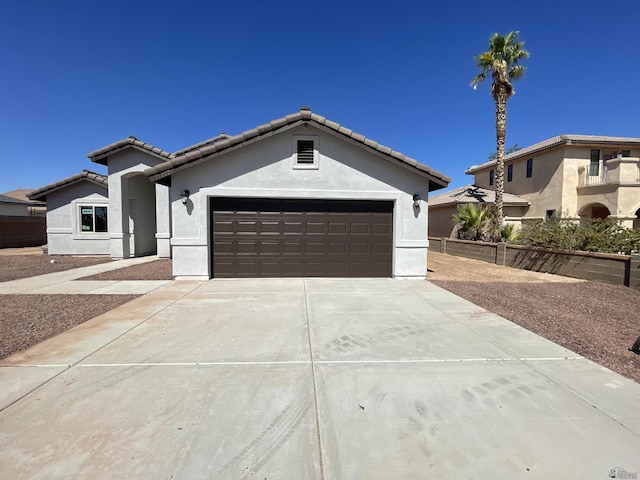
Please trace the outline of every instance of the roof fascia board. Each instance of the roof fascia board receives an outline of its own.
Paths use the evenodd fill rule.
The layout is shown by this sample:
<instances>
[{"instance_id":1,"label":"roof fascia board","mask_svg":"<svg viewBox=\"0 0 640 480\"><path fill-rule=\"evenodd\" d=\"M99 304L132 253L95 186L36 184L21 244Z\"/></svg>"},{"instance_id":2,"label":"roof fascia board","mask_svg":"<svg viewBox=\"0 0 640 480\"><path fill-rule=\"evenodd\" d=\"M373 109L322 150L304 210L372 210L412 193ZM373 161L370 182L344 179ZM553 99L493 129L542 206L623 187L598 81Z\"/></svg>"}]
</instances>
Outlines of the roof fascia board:
<instances>
[{"instance_id":1,"label":"roof fascia board","mask_svg":"<svg viewBox=\"0 0 640 480\"><path fill-rule=\"evenodd\" d=\"M168 168L158 171L161 165L145 170L145 173L152 181L157 182L166 177L190 167L218 157L252 144L269 138L273 136L293 129L303 125L308 125L338 138L394 164L402 167L415 174L417 174L425 178L429 181L429 191L445 188L449 182L442 178L437 177L431 174L384 153L368 145L342 133L330 127L320 123L312 119L301 119L273 131L268 132L222 150L181 165L175 167L171 166L172 159L166 162ZM432 185L438 188L431 188ZM176 157L177 161L181 157Z\"/></svg>"},{"instance_id":2,"label":"roof fascia board","mask_svg":"<svg viewBox=\"0 0 640 480\"><path fill-rule=\"evenodd\" d=\"M173 159L167 161L162 164L149 168L144 171L145 175L148 176L151 181L158 182L162 179L186 169L203 163L207 161L212 160L263 140L270 138L275 135L296 127L305 122L301 120L290 125L284 126L277 130L268 132L219 151L201 157L190 162L179 165L175 167L171 165ZM181 160L181 156L174 159ZM196 152L195 150L188 153Z\"/></svg>"},{"instance_id":3,"label":"roof fascia board","mask_svg":"<svg viewBox=\"0 0 640 480\"><path fill-rule=\"evenodd\" d=\"M70 181L61 185L56 186L48 189L43 190L42 192L38 192L32 197L34 200L38 200L42 198L46 198L46 196L59 190L66 188L79 182L86 181L94 184L104 188L104 189L108 190L108 186L102 183L90 178L86 177L82 177Z\"/></svg>"},{"instance_id":4,"label":"roof fascia board","mask_svg":"<svg viewBox=\"0 0 640 480\"><path fill-rule=\"evenodd\" d=\"M596 147L601 146L605 147L613 145L626 146L638 146L640 139L636 141L623 140L613 137L609 140L599 139L577 138L570 135L560 135L557 141L553 143L536 147L536 144L529 147L525 147L521 151L517 151L505 156L505 163L511 162L517 160L545 151L565 146L592 146ZM496 165L496 161L494 161L484 163L466 170L464 174L473 174ZM542 144L553 139L549 139L541 142L538 142Z\"/></svg>"},{"instance_id":5,"label":"roof fascia board","mask_svg":"<svg viewBox=\"0 0 640 480\"><path fill-rule=\"evenodd\" d=\"M108 167L108 161L109 157L128 149L135 149L150 156L154 157L160 160L164 163L171 159L156 153L150 150L145 149L133 144L130 144L115 148L97 156L93 158L89 157L91 161Z\"/></svg>"},{"instance_id":6,"label":"roof fascia board","mask_svg":"<svg viewBox=\"0 0 640 480\"><path fill-rule=\"evenodd\" d=\"M336 137L370 153L393 164L404 168L414 174L419 175L429 180L429 191L431 191L448 186L448 182L429 173L384 153L368 145L342 133L324 125L317 123L313 123L314 127ZM431 188L432 183L438 186L440 188Z\"/></svg>"}]
</instances>

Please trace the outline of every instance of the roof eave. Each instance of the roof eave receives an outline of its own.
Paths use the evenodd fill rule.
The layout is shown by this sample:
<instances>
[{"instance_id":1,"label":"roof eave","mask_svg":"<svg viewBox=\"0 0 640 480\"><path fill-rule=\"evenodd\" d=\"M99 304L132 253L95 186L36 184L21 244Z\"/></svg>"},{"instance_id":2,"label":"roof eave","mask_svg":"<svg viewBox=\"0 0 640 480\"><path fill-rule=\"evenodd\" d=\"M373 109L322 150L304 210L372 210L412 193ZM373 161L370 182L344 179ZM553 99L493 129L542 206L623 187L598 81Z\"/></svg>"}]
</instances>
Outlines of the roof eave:
<instances>
[{"instance_id":1,"label":"roof eave","mask_svg":"<svg viewBox=\"0 0 640 480\"><path fill-rule=\"evenodd\" d=\"M142 141L134 137L129 137L87 154L87 156L92 162L107 166L108 164L108 157L127 149L132 148L155 157L163 161L166 161L174 157L172 154L152 145Z\"/></svg>"},{"instance_id":2,"label":"roof eave","mask_svg":"<svg viewBox=\"0 0 640 480\"><path fill-rule=\"evenodd\" d=\"M56 182L35 190L28 195L28 198L32 200L37 200L46 201L46 196L56 191L82 181L86 181L108 189L108 181L107 177L97 173L85 170L81 173L67 178L58 182Z\"/></svg>"},{"instance_id":3,"label":"roof eave","mask_svg":"<svg viewBox=\"0 0 640 480\"><path fill-rule=\"evenodd\" d=\"M289 115L231 137L224 138L202 148L195 149L171 159L163 164L145 170L145 174L149 177L151 181L162 183L164 179L183 169L243 147L304 124L309 124L332 135L337 136L405 168L424 177L429 180L429 191L445 188L452 181L449 177L420 163L413 159L358 134L347 128L309 111L304 110L294 114Z\"/></svg>"}]
</instances>

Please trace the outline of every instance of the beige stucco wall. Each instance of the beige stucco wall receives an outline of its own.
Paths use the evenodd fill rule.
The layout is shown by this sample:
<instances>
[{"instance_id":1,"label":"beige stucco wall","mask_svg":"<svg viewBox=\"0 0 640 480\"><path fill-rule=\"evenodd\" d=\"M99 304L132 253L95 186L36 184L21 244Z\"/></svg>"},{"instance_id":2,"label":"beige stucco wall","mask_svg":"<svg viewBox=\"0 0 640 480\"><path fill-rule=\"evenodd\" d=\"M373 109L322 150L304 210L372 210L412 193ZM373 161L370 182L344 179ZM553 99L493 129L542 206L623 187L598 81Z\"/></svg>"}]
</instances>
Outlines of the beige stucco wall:
<instances>
[{"instance_id":1,"label":"beige stucco wall","mask_svg":"<svg viewBox=\"0 0 640 480\"><path fill-rule=\"evenodd\" d=\"M632 217L640 206L640 172L638 166L640 162L640 148L593 144L595 145L567 145L555 147L544 152L505 162L505 192L516 194L530 201L531 205L524 218L544 218L547 210L553 210L575 218L582 214L590 215L590 207L597 204L605 205L614 217L624 221L625 225L632 225ZM607 161L607 183L582 187L584 171L590 164L591 149L599 149L602 159L605 153L613 153L622 149L631 150L631 158L613 159ZM474 173L476 185L486 188L496 188L489 185L489 167ZM528 158L533 158L533 174L531 178L526 178L526 163ZM514 164L513 182L506 182L506 173L508 164Z\"/></svg>"},{"instance_id":2,"label":"beige stucco wall","mask_svg":"<svg viewBox=\"0 0 640 480\"><path fill-rule=\"evenodd\" d=\"M524 157L505 163L505 181L504 186L505 192L517 195L531 202L531 206L525 214L526 218L536 217L544 218L547 210L558 210L569 209L563 198L563 184L565 180L562 166L563 148L557 148L541 154ZM495 185L489 185L489 172L494 166L479 171L474 174L475 179L474 183L482 188L495 189ZM526 166L529 158L533 159L532 177L526 178ZM513 178L512 182L507 182L507 168L509 164L513 164Z\"/></svg>"}]
</instances>

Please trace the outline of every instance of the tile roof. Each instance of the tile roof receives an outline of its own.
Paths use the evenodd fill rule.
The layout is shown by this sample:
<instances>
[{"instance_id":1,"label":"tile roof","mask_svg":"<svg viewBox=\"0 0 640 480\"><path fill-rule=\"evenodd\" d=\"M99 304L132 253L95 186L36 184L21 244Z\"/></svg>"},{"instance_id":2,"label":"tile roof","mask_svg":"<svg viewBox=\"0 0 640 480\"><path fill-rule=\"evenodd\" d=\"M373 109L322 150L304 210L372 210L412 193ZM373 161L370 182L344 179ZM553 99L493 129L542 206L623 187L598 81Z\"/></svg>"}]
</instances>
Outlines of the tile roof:
<instances>
[{"instance_id":1,"label":"tile roof","mask_svg":"<svg viewBox=\"0 0 640 480\"><path fill-rule=\"evenodd\" d=\"M44 205L44 202L35 202L28 199L28 194L32 192L35 189L26 188L22 188L6 192L5 191L2 195L27 202L33 205Z\"/></svg>"},{"instance_id":2,"label":"tile roof","mask_svg":"<svg viewBox=\"0 0 640 480\"><path fill-rule=\"evenodd\" d=\"M93 152L87 154L87 157L92 161L103 165L107 165L107 158L108 156L130 147L137 148L154 154L166 160L173 158L172 154L168 152L142 141L133 136L129 136L128 138L113 143Z\"/></svg>"},{"instance_id":3,"label":"tile roof","mask_svg":"<svg viewBox=\"0 0 640 480\"><path fill-rule=\"evenodd\" d=\"M79 181L85 180L101 186L108 187L108 177L85 169L81 173L64 179L35 190L28 195L29 199L36 200L45 199L46 195L60 188L70 185Z\"/></svg>"},{"instance_id":4,"label":"tile roof","mask_svg":"<svg viewBox=\"0 0 640 480\"><path fill-rule=\"evenodd\" d=\"M510 161L525 156L531 155L540 151L562 145L585 144L601 144L640 145L640 138L630 137L619 137L605 136L583 135L570 134L556 136L509 154L504 157L505 162ZM475 165L468 168L464 173L471 174L475 172L490 167L497 162L493 160L479 165Z\"/></svg>"},{"instance_id":5,"label":"tile roof","mask_svg":"<svg viewBox=\"0 0 640 480\"><path fill-rule=\"evenodd\" d=\"M27 206L32 204L29 202L18 199L8 196L0 194L0 203L11 204L18 204L25 205Z\"/></svg>"},{"instance_id":6,"label":"tile roof","mask_svg":"<svg viewBox=\"0 0 640 480\"><path fill-rule=\"evenodd\" d=\"M428 202L429 208L440 206L446 206L470 203L480 203L493 204L495 201L495 191L483 188L470 184L435 196L429 197ZM526 206L531 205L529 201L516 195L510 194L505 192L503 195L503 201L505 206Z\"/></svg>"},{"instance_id":7,"label":"tile roof","mask_svg":"<svg viewBox=\"0 0 640 480\"><path fill-rule=\"evenodd\" d=\"M449 177L399 152L395 151L326 118L314 113L307 107L303 107L297 112L293 113L233 136L223 134L206 141L178 151L164 163L145 170L145 174L155 181L159 181L172 175L176 169L181 169L194 162L218 154L260 138L268 136L286 127L290 128L303 124L311 124L327 130L334 134L350 139L386 156L389 160L408 166L429 179L429 189L434 190L446 187L451 180Z\"/></svg>"}]
</instances>

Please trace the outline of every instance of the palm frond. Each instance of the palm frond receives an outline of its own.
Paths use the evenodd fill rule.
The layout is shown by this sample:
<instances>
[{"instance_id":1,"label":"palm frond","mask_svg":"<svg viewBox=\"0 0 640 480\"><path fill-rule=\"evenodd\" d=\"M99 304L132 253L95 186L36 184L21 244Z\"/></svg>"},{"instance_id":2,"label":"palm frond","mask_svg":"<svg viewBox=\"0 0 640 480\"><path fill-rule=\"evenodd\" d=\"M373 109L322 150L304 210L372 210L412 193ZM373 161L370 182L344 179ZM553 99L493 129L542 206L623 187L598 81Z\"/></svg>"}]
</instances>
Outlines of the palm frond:
<instances>
[{"instance_id":1,"label":"palm frond","mask_svg":"<svg viewBox=\"0 0 640 480\"><path fill-rule=\"evenodd\" d=\"M524 42L518 40L519 31L512 31L504 35L495 33L490 37L488 50L475 57L475 61L477 66L484 75L491 71L494 81L504 81L506 76L507 81L520 79L523 74L523 70L519 67L518 62L523 59L529 58L529 52L524 49ZM472 86L478 83L475 77Z\"/></svg>"},{"instance_id":2,"label":"palm frond","mask_svg":"<svg viewBox=\"0 0 640 480\"><path fill-rule=\"evenodd\" d=\"M517 80L523 77L526 69L521 65L515 65L509 72L509 77L513 80Z\"/></svg>"}]
</instances>

